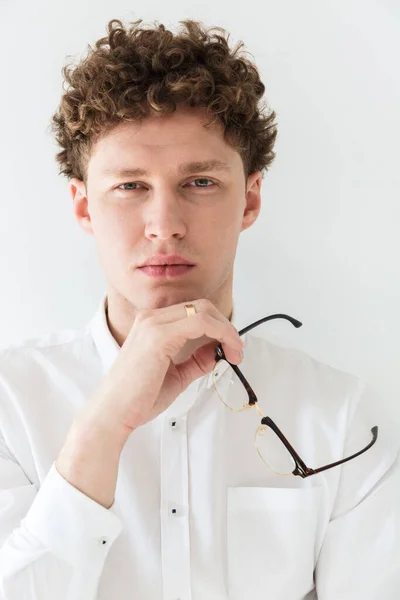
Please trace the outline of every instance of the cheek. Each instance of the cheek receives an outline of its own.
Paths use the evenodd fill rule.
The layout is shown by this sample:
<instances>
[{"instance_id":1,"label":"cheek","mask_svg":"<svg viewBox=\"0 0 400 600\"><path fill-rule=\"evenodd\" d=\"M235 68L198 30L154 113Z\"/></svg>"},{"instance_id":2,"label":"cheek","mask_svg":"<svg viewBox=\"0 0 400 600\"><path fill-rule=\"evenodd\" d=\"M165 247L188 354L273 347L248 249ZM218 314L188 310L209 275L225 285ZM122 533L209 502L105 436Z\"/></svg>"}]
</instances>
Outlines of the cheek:
<instances>
[{"instance_id":1,"label":"cheek","mask_svg":"<svg viewBox=\"0 0 400 600\"><path fill-rule=\"evenodd\" d=\"M113 212L114 213L104 213L96 219L94 223L92 218L94 235L100 261L105 270L111 265L117 269L119 264L123 269L125 264L130 258L133 260L134 249L138 242L139 233L131 223L129 219L124 215Z\"/></svg>"},{"instance_id":2,"label":"cheek","mask_svg":"<svg viewBox=\"0 0 400 600\"><path fill-rule=\"evenodd\" d=\"M235 244L241 227L241 219L224 211L224 213L210 219L202 224L201 233L203 236L209 240L213 240L213 244L221 245L223 247L226 245L230 247Z\"/></svg>"}]
</instances>

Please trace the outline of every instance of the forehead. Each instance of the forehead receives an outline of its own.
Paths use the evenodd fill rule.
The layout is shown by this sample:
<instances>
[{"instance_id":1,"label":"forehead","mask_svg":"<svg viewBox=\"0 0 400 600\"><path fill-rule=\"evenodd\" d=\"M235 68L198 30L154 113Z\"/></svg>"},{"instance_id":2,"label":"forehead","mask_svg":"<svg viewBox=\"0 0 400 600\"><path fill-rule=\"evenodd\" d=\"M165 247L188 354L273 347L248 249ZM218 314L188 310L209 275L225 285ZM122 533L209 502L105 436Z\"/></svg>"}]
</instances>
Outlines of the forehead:
<instances>
[{"instance_id":1,"label":"forehead","mask_svg":"<svg viewBox=\"0 0 400 600\"><path fill-rule=\"evenodd\" d=\"M197 109L180 109L173 113L166 115L148 117L140 123L134 122L124 122L117 125L96 143L92 151L89 163L94 168L103 172L110 169L110 161L117 165L140 161L156 163L160 159L164 164L166 160L181 163L188 162L191 158L195 161L212 158L228 163L234 163L236 151L224 141L223 128L219 122L208 128L203 127L210 119L209 115L203 110Z\"/></svg>"}]
</instances>

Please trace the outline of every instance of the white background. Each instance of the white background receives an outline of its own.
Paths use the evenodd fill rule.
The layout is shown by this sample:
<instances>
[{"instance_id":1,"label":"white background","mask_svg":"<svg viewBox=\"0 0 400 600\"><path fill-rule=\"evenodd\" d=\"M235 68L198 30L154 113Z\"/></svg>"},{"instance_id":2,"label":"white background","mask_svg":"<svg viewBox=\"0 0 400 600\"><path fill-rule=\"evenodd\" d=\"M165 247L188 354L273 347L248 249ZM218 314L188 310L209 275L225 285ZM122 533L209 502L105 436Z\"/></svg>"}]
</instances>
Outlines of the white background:
<instances>
[{"instance_id":1,"label":"white background","mask_svg":"<svg viewBox=\"0 0 400 600\"><path fill-rule=\"evenodd\" d=\"M274 312L286 312L304 323L298 331L285 321L274 321L263 327L265 335L280 343L300 348L323 361L364 378L370 386L369 408L400 424L399 342L400 332L400 74L400 3L396 0L379 1L264 0L250 3L180 1L135 3L118 0L77 0L37 1L0 0L0 110L1 128L0 151L1 197L0 203L1 347L58 329L82 327L92 315L106 287L91 238L76 225L67 179L59 175L55 157L57 149L48 127L62 94L61 66L85 54L87 46L106 34L105 26L110 19L158 21L174 30L182 18L195 18L210 26L221 26L231 33L230 46L242 39L260 71L269 105L276 111L278 124L277 156L262 185L262 209L256 224L241 234L235 266L234 299L240 327Z\"/></svg>"}]
</instances>

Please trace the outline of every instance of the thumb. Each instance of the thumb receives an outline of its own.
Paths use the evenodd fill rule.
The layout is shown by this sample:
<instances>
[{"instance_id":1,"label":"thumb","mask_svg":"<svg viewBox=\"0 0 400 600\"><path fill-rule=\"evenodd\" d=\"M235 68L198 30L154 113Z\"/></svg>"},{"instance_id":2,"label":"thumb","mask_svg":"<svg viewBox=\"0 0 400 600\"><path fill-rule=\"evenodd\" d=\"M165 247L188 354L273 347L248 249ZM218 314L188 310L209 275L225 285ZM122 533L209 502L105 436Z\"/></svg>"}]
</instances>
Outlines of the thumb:
<instances>
[{"instance_id":1,"label":"thumb","mask_svg":"<svg viewBox=\"0 0 400 600\"><path fill-rule=\"evenodd\" d=\"M180 376L184 389L197 379L212 371L217 361L215 350L218 344L214 341L200 347L186 360L180 363L175 364L175 368Z\"/></svg>"}]
</instances>

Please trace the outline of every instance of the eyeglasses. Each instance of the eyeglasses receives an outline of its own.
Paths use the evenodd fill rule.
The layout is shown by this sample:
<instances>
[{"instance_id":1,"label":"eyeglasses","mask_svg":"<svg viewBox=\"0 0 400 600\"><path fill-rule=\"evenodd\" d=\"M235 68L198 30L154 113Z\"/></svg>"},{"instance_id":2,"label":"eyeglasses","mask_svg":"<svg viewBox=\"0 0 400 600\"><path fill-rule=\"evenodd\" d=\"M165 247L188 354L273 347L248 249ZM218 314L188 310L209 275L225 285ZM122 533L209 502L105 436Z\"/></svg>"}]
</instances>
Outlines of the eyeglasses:
<instances>
[{"instance_id":1,"label":"eyeglasses","mask_svg":"<svg viewBox=\"0 0 400 600\"><path fill-rule=\"evenodd\" d=\"M233 412L238 412L249 409L254 406L261 417L261 424L256 431L255 440L255 446L258 453L266 465L276 473L280 475L293 475L305 478L342 464L353 459L367 451L376 442L378 435L378 425L371 428L373 439L366 447L351 456L330 464L315 469L308 467L275 423L270 417L263 415L258 406L258 400L252 388L237 365L228 362L220 343L216 348L216 363L212 373L213 386L221 401ZM302 326L301 322L285 314L276 314L268 316L253 323L238 332L240 336L261 324L272 319L282 318L288 320L294 327L298 328Z\"/></svg>"}]
</instances>

